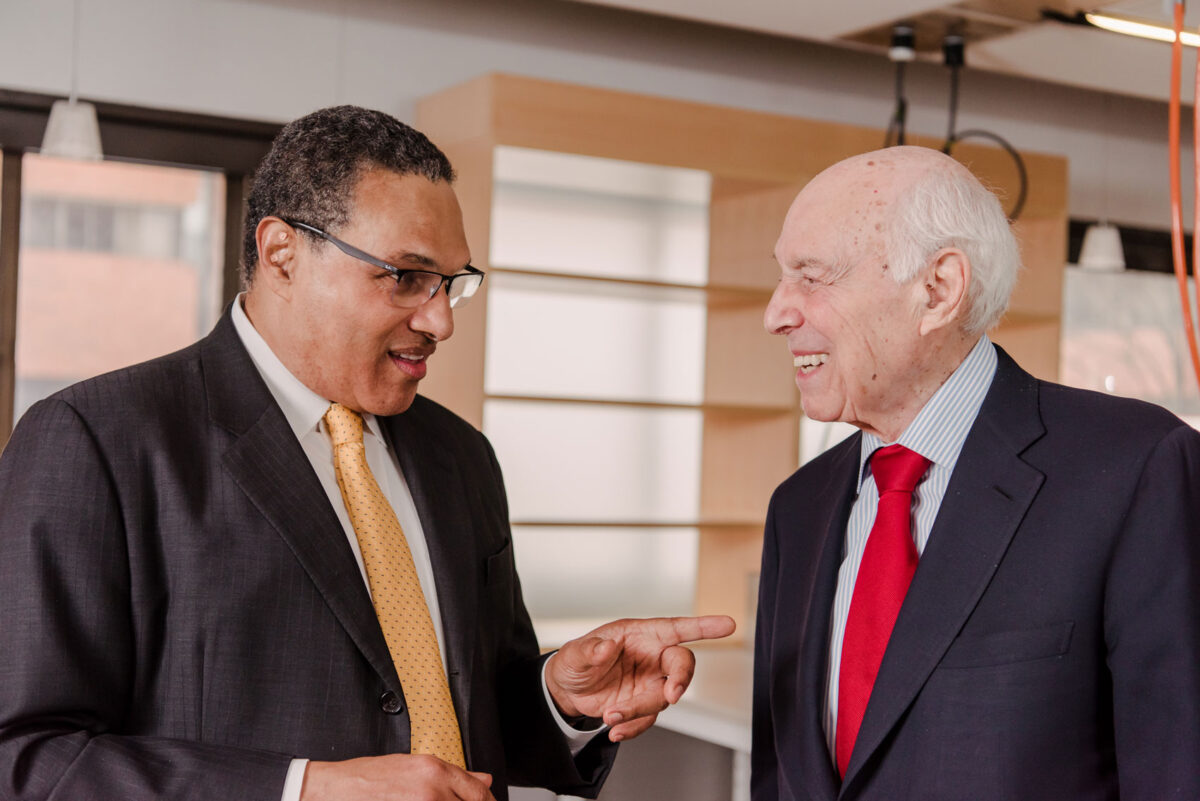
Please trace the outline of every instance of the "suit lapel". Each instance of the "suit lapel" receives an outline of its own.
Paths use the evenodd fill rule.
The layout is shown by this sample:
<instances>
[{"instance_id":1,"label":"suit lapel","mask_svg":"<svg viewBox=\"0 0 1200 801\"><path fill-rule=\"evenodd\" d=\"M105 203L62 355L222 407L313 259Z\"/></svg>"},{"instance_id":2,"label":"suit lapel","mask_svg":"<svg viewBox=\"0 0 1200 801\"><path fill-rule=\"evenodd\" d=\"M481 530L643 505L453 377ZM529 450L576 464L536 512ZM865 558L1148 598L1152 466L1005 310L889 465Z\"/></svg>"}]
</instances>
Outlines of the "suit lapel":
<instances>
[{"instance_id":1,"label":"suit lapel","mask_svg":"<svg viewBox=\"0 0 1200 801\"><path fill-rule=\"evenodd\" d=\"M201 347L201 362L212 421L237 437L221 457L225 468L246 496L288 545L352 640L381 678L391 686L400 684L369 597L340 523L301 446L242 345L227 312Z\"/></svg>"},{"instance_id":2,"label":"suit lapel","mask_svg":"<svg viewBox=\"0 0 1200 801\"><path fill-rule=\"evenodd\" d=\"M467 495L462 476L447 448L453 437L440 435L434 428L434 421L423 409L424 400L419 398L409 410L397 416L381 419L383 431L389 439L413 498L423 529L434 573L445 643L448 676L464 742L469 747L471 740L469 731L470 717L467 713L477 620L477 592L480 582L476 561L470 558L473 546L471 521L467 513Z\"/></svg>"},{"instance_id":3,"label":"suit lapel","mask_svg":"<svg viewBox=\"0 0 1200 801\"><path fill-rule=\"evenodd\" d=\"M1021 460L1020 454L1044 433L1037 406L1037 383L997 347L999 360L996 376L959 457L928 542L894 628L868 705L843 785L843 793L853 785L856 775L908 708L969 617L992 578L1026 512L1044 482L1044 475Z\"/></svg>"},{"instance_id":4,"label":"suit lapel","mask_svg":"<svg viewBox=\"0 0 1200 801\"><path fill-rule=\"evenodd\" d=\"M832 801L837 793L838 779L826 741L823 718L826 683L831 607L842 557L845 528L856 490L860 436L855 435L842 445L828 473L829 479L825 487L814 493L816 497L832 498L833 502L825 506L823 518L809 523L817 533L812 550L801 550L800 557L815 562L815 573L808 585L808 594L791 607L799 620L787 620L779 613L782 623L775 627L782 632L803 632L799 648L799 671L784 668L779 675L797 674L798 709L774 709L777 721L799 718L798 743L781 743L780 754L797 753L799 758L789 772L795 787L804 787L815 801ZM780 577L801 575L812 568L786 563L780 565Z\"/></svg>"}]
</instances>

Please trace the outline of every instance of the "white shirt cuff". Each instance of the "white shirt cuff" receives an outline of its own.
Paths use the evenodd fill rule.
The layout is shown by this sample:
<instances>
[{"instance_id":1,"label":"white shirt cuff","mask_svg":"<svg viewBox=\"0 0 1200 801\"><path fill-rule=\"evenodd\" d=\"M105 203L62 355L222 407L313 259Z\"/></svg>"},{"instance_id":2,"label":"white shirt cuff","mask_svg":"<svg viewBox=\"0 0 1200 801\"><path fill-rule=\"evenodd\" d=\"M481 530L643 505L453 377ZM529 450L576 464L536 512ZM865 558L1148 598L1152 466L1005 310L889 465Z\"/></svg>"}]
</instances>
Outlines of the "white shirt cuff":
<instances>
[{"instance_id":1,"label":"white shirt cuff","mask_svg":"<svg viewBox=\"0 0 1200 801\"><path fill-rule=\"evenodd\" d=\"M579 730L567 723L560 713L550 694L545 678L547 660L543 665L541 676L541 682L545 701L554 719L567 741L572 756L576 756L594 737L608 728L605 724L593 730ZM308 762L308 759L292 759L286 776L281 801L299 801Z\"/></svg>"},{"instance_id":2,"label":"white shirt cuff","mask_svg":"<svg viewBox=\"0 0 1200 801\"><path fill-rule=\"evenodd\" d=\"M299 801L303 785L308 759L292 759L285 780L281 801Z\"/></svg>"},{"instance_id":3,"label":"white shirt cuff","mask_svg":"<svg viewBox=\"0 0 1200 801\"><path fill-rule=\"evenodd\" d=\"M550 660L548 658L543 664L543 669L541 673L541 681L544 697L554 719L567 741L572 757L577 756L583 749L596 735L607 730L608 726L603 724L598 728L584 731L573 727L562 717L548 689L546 678L546 670Z\"/></svg>"}]
</instances>

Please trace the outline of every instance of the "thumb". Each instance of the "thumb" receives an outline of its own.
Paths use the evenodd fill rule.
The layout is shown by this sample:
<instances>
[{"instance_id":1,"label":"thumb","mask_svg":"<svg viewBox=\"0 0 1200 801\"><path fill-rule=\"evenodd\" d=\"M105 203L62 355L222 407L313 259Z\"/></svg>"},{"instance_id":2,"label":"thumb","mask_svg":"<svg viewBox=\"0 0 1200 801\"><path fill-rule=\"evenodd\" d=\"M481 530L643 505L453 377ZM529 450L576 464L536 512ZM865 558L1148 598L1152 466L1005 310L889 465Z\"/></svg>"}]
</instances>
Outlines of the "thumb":
<instances>
[{"instance_id":1,"label":"thumb","mask_svg":"<svg viewBox=\"0 0 1200 801\"><path fill-rule=\"evenodd\" d=\"M614 662L618 652L617 644L613 640L597 636L588 636L568 643L560 650L558 655L564 660L562 666L569 671L577 673L584 673L597 668L606 669Z\"/></svg>"},{"instance_id":2,"label":"thumb","mask_svg":"<svg viewBox=\"0 0 1200 801\"><path fill-rule=\"evenodd\" d=\"M616 660L619 650L617 643L613 640L599 637L591 637L589 641L590 650L589 657L590 666L607 668Z\"/></svg>"},{"instance_id":3,"label":"thumb","mask_svg":"<svg viewBox=\"0 0 1200 801\"><path fill-rule=\"evenodd\" d=\"M590 691L598 678L607 673L619 655L619 648L614 641L596 636L588 636L565 644L562 648L551 656L546 666L546 686L559 709L565 716L572 717L580 714L578 694Z\"/></svg>"},{"instance_id":4,"label":"thumb","mask_svg":"<svg viewBox=\"0 0 1200 801\"><path fill-rule=\"evenodd\" d=\"M469 775L470 775L481 782L486 786L490 788L493 782L493 778L491 774L482 772L468 771Z\"/></svg>"}]
</instances>

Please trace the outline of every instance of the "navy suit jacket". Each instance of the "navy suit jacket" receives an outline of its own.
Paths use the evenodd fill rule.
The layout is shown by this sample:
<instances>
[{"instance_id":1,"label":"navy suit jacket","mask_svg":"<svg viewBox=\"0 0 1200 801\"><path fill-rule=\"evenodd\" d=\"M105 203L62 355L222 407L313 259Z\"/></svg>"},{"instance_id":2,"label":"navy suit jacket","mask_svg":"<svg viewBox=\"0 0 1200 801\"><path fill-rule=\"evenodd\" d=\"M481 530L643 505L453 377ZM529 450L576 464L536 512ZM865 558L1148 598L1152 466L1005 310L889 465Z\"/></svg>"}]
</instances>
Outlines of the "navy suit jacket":
<instances>
[{"instance_id":1,"label":"navy suit jacket","mask_svg":"<svg viewBox=\"0 0 1200 801\"><path fill-rule=\"evenodd\" d=\"M756 640L752 793L754 801L831 801L835 799L1016 801L1102 799L1200 799L1200 434L1159 407L1037 381L1000 350L997 374L960 455L922 558L893 630L844 781L836 775L822 726L831 608L859 463L860 435L855 435L796 472L776 490L766 522Z\"/></svg>"},{"instance_id":2,"label":"navy suit jacket","mask_svg":"<svg viewBox=\"0 0 1200 801\"><path fill-rule=\"evenodd\" d=\"M208 338L176 354L84 382L33 406L21 420L0 463L0 798L106 801L203 799L277 801L292 757L332 760L409 751L409 723L403 693L364 583L342 528L300 445L225 315ZM443 408L419 396L406 413L381 420L412 493L427 538L442 613L449 681L470 769L493 773L495 797L504 800L508 783L544 784L564 793L595 795L611 763L612 747L600 736L574 761L541 695L539 651L516 577L501 475L490 446L479 432Z\"/></svg>"}]
</instances>

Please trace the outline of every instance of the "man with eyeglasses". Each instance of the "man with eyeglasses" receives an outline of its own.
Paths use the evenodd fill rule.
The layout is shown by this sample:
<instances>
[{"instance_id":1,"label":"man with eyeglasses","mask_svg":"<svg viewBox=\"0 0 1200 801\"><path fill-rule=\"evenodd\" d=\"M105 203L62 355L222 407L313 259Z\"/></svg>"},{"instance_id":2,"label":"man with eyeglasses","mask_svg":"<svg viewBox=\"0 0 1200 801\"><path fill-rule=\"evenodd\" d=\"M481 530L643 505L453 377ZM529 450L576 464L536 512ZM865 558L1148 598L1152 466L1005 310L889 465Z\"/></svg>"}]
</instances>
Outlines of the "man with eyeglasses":
<instances>
[{"instance_id":1,"label":"man with eyeglasses","mask_svg":"<svg viewBox=\"0 0 1200 801\"><path fill-rule=\"evenodd\" d=\"M500 471L485 437L450 412L415 394L435 348L453 332L453 313L479 289L485 276L471 266L450 164L423 135L380 112L341 106L316 112L285 126L257 174L245 217L244 291L208 337L183 351L79 384L37 404L24 415L0 461L0 767L0 797L8 799L502 799L513 783L594 797L612 764L616 742L641 734L690 682L695 660L680 642L728 635L733 621L723 617L615 622L540 657L516 576Z\"/></svg>"}]
</instances>

